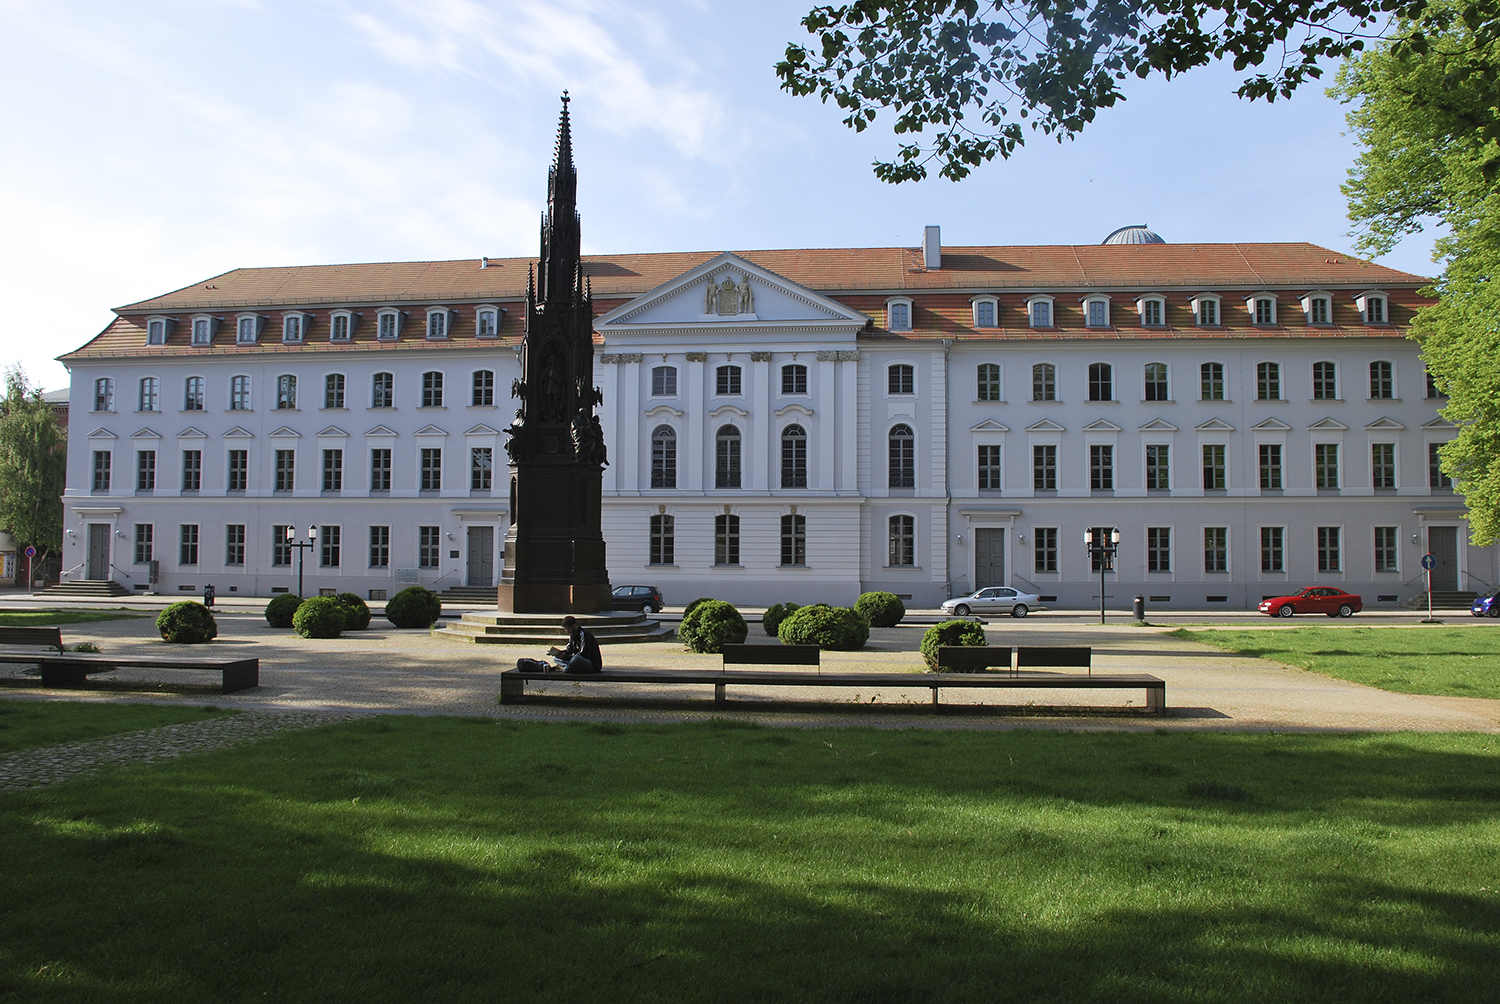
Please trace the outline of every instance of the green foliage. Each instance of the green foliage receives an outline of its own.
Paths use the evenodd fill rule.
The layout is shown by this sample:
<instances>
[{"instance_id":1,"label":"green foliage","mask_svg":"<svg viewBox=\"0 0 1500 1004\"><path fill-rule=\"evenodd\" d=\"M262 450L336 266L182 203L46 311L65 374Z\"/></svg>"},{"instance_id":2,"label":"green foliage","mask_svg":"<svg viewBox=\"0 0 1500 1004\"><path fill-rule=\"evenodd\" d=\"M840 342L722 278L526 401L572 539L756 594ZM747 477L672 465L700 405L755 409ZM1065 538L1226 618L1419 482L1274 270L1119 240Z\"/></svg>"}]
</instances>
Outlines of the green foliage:
<instances>
[{"instance_id":1,"label":"green foliage","mask_svg":"<svg viewBox=\"0 0 1500 1004\"><path fill-rule=\"evenodd\" d=\"M712 597L700 597L690 602L684 609L683 617L684 622L698 606L704 603L713 601Z\"/></svg>"},{"instance_id":2,"label":"green foliage","mask_svg":"<svg viewBox=\"0 0 1500 1004\"><path fill-rule=\"evenodd\" d=\"M218 634L216 622L211 610L197 601L178 601L166 607L157 618L156 627L165 641L175 644L199 644L211 642Z\"/></svg>"},{"instance_id":3,"label":"green foliage","mask_svg":"<svg viewBox=\"0 0 1500 1004\"><path fill-rule=\"evenodd\" d=\"M297 609L293 617L292 625L297 634L305 638L338 638L345 626L346 608L336 597L309 597Z\"/></svg>"},{"instance_id":4,"label":"green foliage","mask_svg":"<svg viewBox=\"0 0 1500 1004\"><path fill-rule=\"evenodd\" d=\"M904 604L900 598L890 592L869 592L861 595L854 606L866 619L872 627L895 627L903 619L906 611Z\"/></svg>"},{"instance_id":5,"label":"green foliage","mask_svg":"<svg viewBox=\"0 0 1500 1004\"><path fill-rule=\"evenodd\" d=\"M864 615L850 607L831 607L826 604L813 604L799 608L784 619L778 628L778 636L784 644L818 645L823 650L849 651L862 648L868 639L870 626Z\"/></svg>"},{"instance_id":6,"label":"green foliage","mask_svg":"<svg viewBox=\"0 0 1500 1004\"><path fill-rule=\"evenodd\" d=\"M293 626L293 617L302 602L302 598L288 593L276 596L268 603L265 609L265 617L269 625L274 628L289 628Z\"/></svg>"},{"instance_id":7,"label":"green foliage","mask_svg":"<svg viewBox=\"0 0 1500 1004\"><path fill-rule=\"evenodd\" d=\"M5 396L0 401L0 529L12 534L19 549L32 544L39 550L32 568L40 573L49 556L61 550L63 509L61 500L66 476L66 436L52 407L41 399L41 390L30 386L22 370L17 366L5 372Z\"/></svg>"},{"instance_id":8,"label":"green foliage","mask_svg":"<svg viewBox=\"0 0 1500 1004\"><path fill-rule=\"evenodd\" d=\"M692 651L702 653L720 653L725 644L743 644L747 636L748 627L742 615L733 605L724 601L707 599L695 602L691 613L685 616L678 632L679 639Z\"/></svg>"},{"instance_id":9,"label":"green foliage","mask_svg":"<svg viewBox=\"0 0 1500 1004\"><path fill-rule=\"evenodd\" d=\"M386 602L385 617L398 628L428 628L437 621L441 611L441 602L437 594L420 586L414 585L400 591Z\"/></svg>"},{"instance_id":10,"label":"green foliage","mask_svg":"<svg viewBox=\"0 0 1500 1004\"><path fill-rule=\"evenodd\" d=\"M138 618L146 615L123 610L43 610L10 611L0 612L0 626L39 626Z\"/></svg>"},{"instance_id":11,"label":"green foliage","mask_svg":"<svg viewBox=\"0 0 1500 1004\"><path fill-rule=\"evenodd\" d=\"M96 738L175 724L228 716L240 713L220 708L111 702L98 703L71 701L22 701L0 700L0 754Z\"/></svg>"},{"instance_id":12,"label":"green foliage","mask_svg":"<svg viewBox=\"0 0 1500 1004\"><path fill-rule=\"evenodd\" d=\"M90 642L82 642L71 647L69 651L80 653L98 654L101 650L98 645Z\"/></svg>"},{"instance_id":13,"label":"green foliage","mask_svg":"<svg viewBox=\"0 0 1500 1004\"><path fill-rule=\"evenodd\" d=\"M344 608L345 617L344 630L362 630L367 629L372 617L370 609L364 599L351 591L338 594L337 599Z\"/></svg>"},{"instance_id":14,"label":"green foliage","mask_svg":"<svg viewBox=\"0 0 1500 1004\"><path fill-rule=\"evenodd\" d=\"M1036 132L1061 140L1076 135L1102 110L1124 99L1119 85L1130 77L1172 76L1219 59L1232 59L1236 70L1268 65L1247 75L1237 92L1243 97L1273 100L1322 75L1318 61L1358 53L1392 10L1423 9L1427 0L1201 0L1167 4L1154 0L1105 0L1093 3L1053 3L1040 0L858 0L814 7L801 23L815 40L806 46L791 42L776 69L783 90L833 101L845 112L844 124L859 133L871 125L882 110L894 113L893 132L905 136L933 131L932 140L900 144L894 159L874 162L875 176L892 183L925 178L933 161L942 176L957 181L996 156L1007 158L1025 142L1024 121ZM1474 0L1470 8L1492 9L1495 0Z\"/></svg>"},{"instance_id":15,"label":"green foliage","mask_svg":"<svg viewBox=\"0 0 1500 1004\"><path fill-rule=\"evenodd\" d=\"M780 623L791 613L799 609L799 604L789 602L775 604L768 608L763 616L762 622L765 633L771 636L777 636Z\"/></svg>"},{"instance_id":16,"label":"green foliage","mask_svg":"<svg viewBox=\"0 0 1500 1004\"><path fill-rule=\"evenodd\" d=\"M980 625L968 620L955 619L942 622L931 627L925 632L920 645L920 652L931 671L938 671L938 649L942 647L965 646L986 646L988 642L983 629Z\"/></svg>"}]
</instances>

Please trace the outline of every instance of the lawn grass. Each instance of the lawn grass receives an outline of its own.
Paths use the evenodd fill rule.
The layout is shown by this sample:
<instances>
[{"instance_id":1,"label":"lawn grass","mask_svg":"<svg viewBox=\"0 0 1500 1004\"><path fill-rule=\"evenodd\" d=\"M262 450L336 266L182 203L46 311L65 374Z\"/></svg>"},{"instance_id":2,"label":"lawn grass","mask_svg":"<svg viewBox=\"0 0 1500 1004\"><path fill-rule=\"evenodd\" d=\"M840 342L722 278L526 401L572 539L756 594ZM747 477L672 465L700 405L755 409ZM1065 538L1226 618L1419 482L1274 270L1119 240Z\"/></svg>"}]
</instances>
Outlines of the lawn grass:
<instances>
[{"instance_id":1,"label":"lawn grass","mask_svg":"<svg viewBox=\"0 0 1500 1004\"><path fill-rule=\"evenodd\" d=\"M0 871L0 998L38 1002L443 1001L989 1001L1227 1002L1375 1000L1492 1001L1500 969L1500 738L1489 736L772 729L716 724L637 726L381 716L0 799L0 835L10 864Z\"/></svg>"},{"instance_id":2,"label":"lawn grass","mask_svg":"<svg viewBox=\"0 0 1500 1004\"><path fill-rule=\"evenodd\" d=\"M0 754L66 742L84 740L179 723L195 721L237 713L226 709L146 704L0 700Z\"/></svg>"},{"instance_id":3,"label":"lawn grass","mask_svg":"<svg viewBox=\"0 0 1500 1004\"><path fill-rule=\"evenodd\" d=\"M145 617L155 615L139 613L121 609L109 610L89 610L49 609L0 612L0 626L47 626Z\"/></svg>"},{"instance_id":4,"label":"lawn grass","mask_svg":"<svg viewBox=\"0 0 1500 1004\"><path fill-rule=\"evenodd\" d=\"M1223 650L1307 669L1329 676L1390 691L1425 695L1500 698L1500 630L1480 628L1450 628L1416 625L1367 628L1302 627L1286 629L1172 631L1172 637L1204 643Z\"/></svg>"}]
</instances>

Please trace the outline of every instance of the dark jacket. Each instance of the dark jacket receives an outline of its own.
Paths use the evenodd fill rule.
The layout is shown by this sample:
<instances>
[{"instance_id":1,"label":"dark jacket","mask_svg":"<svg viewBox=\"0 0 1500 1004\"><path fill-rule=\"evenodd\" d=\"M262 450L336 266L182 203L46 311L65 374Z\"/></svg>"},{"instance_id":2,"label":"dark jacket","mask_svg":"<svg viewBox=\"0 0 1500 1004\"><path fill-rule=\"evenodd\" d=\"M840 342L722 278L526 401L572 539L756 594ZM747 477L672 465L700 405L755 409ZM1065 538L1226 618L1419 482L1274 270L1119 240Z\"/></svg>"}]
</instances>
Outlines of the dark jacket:
<instances>
[{"instance_id":1,"label":"dark jacket","mask_svg":"<svg viewBox=\"0 0 1500 1004\"><path fill-rule=\"evenodd\" d=\"M560 658L565 662L575 655L581 655L593 665L595 671L602 670L603 666L601 653L595 636L584 628L579 627L571 634L569 644L563 652Z\"/></svg>"}]
</instances>

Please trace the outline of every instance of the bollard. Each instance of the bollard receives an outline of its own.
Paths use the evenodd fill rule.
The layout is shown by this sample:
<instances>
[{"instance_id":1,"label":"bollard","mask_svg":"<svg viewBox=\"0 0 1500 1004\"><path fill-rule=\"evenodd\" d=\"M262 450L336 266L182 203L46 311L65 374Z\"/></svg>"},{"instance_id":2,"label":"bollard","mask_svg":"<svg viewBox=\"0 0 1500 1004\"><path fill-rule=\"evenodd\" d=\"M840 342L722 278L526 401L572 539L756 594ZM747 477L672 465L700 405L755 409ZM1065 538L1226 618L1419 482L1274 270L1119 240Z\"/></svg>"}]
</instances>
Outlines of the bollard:
<instances>
[{"instance_id":1,"label":"bollard","mask_svg":"<svg viewBox=\"0 0 1500 1004\"><path fill-rule=\"evenodd\" d=\"M214 605L216 594L212 583L204 586L203 595L203 602L206 607L212 608Z\"/></svg>"},{"instance_id":2,"label":"bollard","mask_svg":"<svg viewBox=\"0 0 1500 1004\"><path fill-rule=\"evenodd\" d=\"M1140 594L1135 594L1133 601L1133 614L1136 622L1141 623L1145 623L1145 600L1144 596Z\"/></svg>"}]
</instances>

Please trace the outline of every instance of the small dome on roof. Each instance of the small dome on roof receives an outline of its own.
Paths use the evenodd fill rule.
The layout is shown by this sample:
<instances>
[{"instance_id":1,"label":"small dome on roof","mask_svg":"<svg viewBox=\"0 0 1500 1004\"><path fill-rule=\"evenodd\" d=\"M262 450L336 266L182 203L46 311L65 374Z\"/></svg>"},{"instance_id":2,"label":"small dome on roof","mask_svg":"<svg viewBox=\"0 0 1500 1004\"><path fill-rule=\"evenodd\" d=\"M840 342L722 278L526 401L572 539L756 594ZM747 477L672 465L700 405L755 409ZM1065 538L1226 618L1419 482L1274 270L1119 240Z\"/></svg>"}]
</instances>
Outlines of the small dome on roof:
<instances>
[{"instance_id":1,"label":"small dome on roof","mask_svg":"<svg viewBox=\"0 0 1500 1004\"><path fill-rule=\"evenodd\" d=\"M1106 245L1135 244L1166 244L1161 236L1149 229L1148 225L1142 224L1119 228L1105 238L1102 244Z\"/></svg>"}]
</instances>

